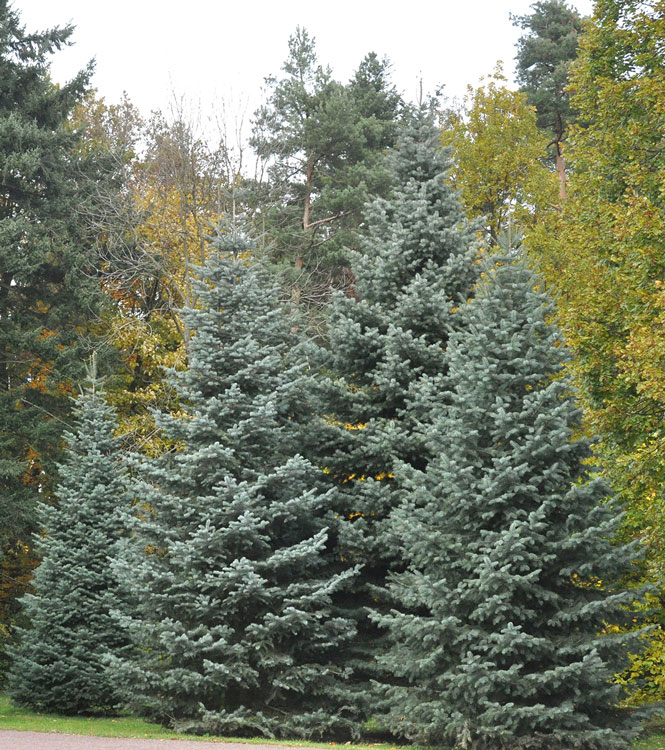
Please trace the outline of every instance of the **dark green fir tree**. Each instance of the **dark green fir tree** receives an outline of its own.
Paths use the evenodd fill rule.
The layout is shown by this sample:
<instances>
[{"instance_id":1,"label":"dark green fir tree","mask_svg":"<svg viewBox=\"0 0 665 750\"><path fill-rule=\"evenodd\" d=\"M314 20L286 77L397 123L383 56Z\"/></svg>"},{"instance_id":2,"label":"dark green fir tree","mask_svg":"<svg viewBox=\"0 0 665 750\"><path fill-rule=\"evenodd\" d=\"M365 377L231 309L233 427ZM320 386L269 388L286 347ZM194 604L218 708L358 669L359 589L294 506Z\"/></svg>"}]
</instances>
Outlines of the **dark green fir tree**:
<instances>
[{"instance_id":1,"label":"dark green fir tree","mask_svg":"<svg viewBox=\"0 0 665 750\"><path fill-rule=\"evenodd\" d=\"M197 308L182 311L193 333L188 371L171 375L184 407L181 415L156 414L158 427L179 447L158 459L138 462L135 492L139 500L132 536L118 567L130 595L136 602L136 614L123 620L137 649L132 659L116 660L113 673L131 708L182 731L271 736L354 735L353 708L347 705L345 687L346 669L339 664L354 630L352 622L333 613L330 598L347 584L354 571L333 572L330 551L335 532L330 512L331 490L320 490L324 473L302 457L308 438L311 387L306 354L290 315L280 307L279 292L258 265L247 260L253 246L232 228L216 237L216 252L200 272Z\"/></svg>"},{"instance_id":2,"label":"dark green fir tree","mask_svg":"<svg viewBox=\"0 0 665 750\"><path fill-rule=\"evenodd\" d=\"M9 694L18 704L42 711L77 714L108 710L119 700L107 677L104 662L107 654L121 652L129 641L111 611L119 608L118 586L110 562L117 554L116 546L123 533L123 506L127 491L115 430L117 426L113 410L105 401L100 383L92 371L86 390L76 401L73 432L64 434L68 445L64 463L60 467L60 482L56 490L58 506L40 504L40 519L45 529L35 542L42 559L34 577L34 593L25 595L22 600L29 627L18 629L19 644L10 650L12 661L9 676Z\"/></svg>"},{"instance_id":3,"label":"dark green fir tree","mask_svg":"<svg viewBox=\"0 0 665 750\"><path fill-rule=\"evenodd\" d=\"M77 154L82 132L69 126L70 115L87 90L92 68L87 68L68 83L58 87L49 79L49 57L69 43L72 27L56 28L41 32L25 31L9 0L0 0L0 209L0 674L4 669L3 636L10 638L18 610L17 599L26 591L35 560L31 539L38 526L36 503L52 496L57 462L61 459L63 423L67 423L71 406L71 383L82 378L90 320L96 320L100 293L94 266L94 243L87 233L83 217L95 191L88 188L101 177L100 165Z\"/></svg>"},{"instance_id":4,"label":"dark green fir tree","mask_svg":"<svg viewBox=\"0 0 665 750\"><path fill-rule=\"evenodd\" d=\"M430 452L426 440L412 428L420 422L412 408L414 392L426 387L435 389L446 368L444 354L450 330L456 326L456 309L468 296L477 272L476 228L466 220L458 199L446 178L450 162L448 152L440 148L440 132L428 105L414 112L398 141L391 163L393 183L398 186L390 198L375 201L366 213L369 236L353 258L354 296L337 295L330 319L330 408L321 434L328 442L321 447L322 462L338 489L338 515L346 521L339 543L340 557L350 564L364 565L353 597L345 597L344 605L352 608L360 629L351 651L361 703L369 694L367 680L374 675L374 657L380 648L375 627L367 619L369 608L380 605L376 587L383 587L388 570L401 568L401 550L392 543L387 518L398 503L394 478L397 460L424 469Z\"/></svg>"},{"instance_id":5,"label":"dark green fir tree","mask_svg":"<svg viewBox=\"0 0 665 750\"><path fill-rule=\"evenodd\" d=\"M493 259L473 301L460 313L466 320L463 334L452 333L447 350L450 401L433 425L424 425L434 456L423 473L407 467L403 484L408 497L392 519L410 567L392 578L391 590L402 610L379 618L394 645L381 661L402 684L387 689L393 707L388 725L398 734L427 745L485 750L589 750L628 749L637 729L637 713L619 706L624 692L612 679L626 664L628 651L639 651L640 634L621 632L611 626L632 625L631 604L637 595L617 583L629 572L636 548L612 544L620 514L603 480L593 476L589 440L579 437L580 413L563 367L568 355L558 331L550 322L553 310L536 277L516 254Z\"/></svg>"}]
</instances>

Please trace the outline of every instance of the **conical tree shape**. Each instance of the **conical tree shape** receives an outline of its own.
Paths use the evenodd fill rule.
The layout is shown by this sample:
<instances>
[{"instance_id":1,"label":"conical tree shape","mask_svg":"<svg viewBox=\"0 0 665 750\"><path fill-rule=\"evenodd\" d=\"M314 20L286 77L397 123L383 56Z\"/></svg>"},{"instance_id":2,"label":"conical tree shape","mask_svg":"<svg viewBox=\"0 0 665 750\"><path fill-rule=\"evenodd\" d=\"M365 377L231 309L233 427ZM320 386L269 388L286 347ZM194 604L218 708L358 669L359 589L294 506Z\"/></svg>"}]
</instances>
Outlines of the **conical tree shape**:
<instances>
[{"instance_id":1,"label":"conical tree shape","mask_svg":"<svg viewBox=\"0 0 665 750\"><path fill-rule=\"evenodd\" d=\"M628 748L636 730L636 717L618 706L622 690L611 678L625 665L627 650L639 650L639 634L606 633L607 627L631 622L630 606L636 595L615 585L629 570L636 548L611 544L620 516L603 480L591 478L589 441L577 437L581 416L562 366L568 355L556 328L548 322L553 311L535 276L516 255L507 255L489 267L477 296L460 314L466 319L465 333L451 335L447 351L451 402L426 434L436 454L424 472L411 471L405 483L409 501L392 516L410 570L393 578L392 593L407 613L381 617L394 645L383 661L403 683L388 690L392 703L391 727L402 735L428 744L485 750L514 749L553 750Z\"/></svg>"},{"instance_id":2,"label":"conical tree shape","mask_svg":"<svg viewBox=\"0 0 665 750\"><path fill-rule=\"evenodd\" d=\"M74 411L74 431L65 435L68 445L65 460L60 469L61 480L56 492L58 507L40 505L39 509L45 532L35 543L43 559L34 576L34 592L21 599L32 627L19 631L20 644L10 650L13 661L9 677L9 693L16 703L40 710L69 714L108 710L119 701L105 673L105 658L108 653L120 653L127 644L126 635L110 612L119 607L119 588L110 564L123 531L122 505L127 493L114 431L117 426L114 412L106 402L99 382L93 374L85 391L78 399Z\"/></svg>"},{"instance_id":3,"label":"conical tree shape","mask_svg":"<svg viewBox=\"0 0 665 750\"><path fill-rule=\"evenodd\" d=\"M466 221L456 195L448 182L449 152L440 148L440 132L426 106L413 113L399 140L391 162L394 183L398 186L389 200L378 200L369 207L366 219L370 234L361 253L354 255L355 297L336 297L330 321L330 405L321 460L340 489L337 514L348 522L339 542L340 556L350 564L363 563L360 583L353 598L346 597L343 606L352 608L361 628L351 652L361 698L368 693L367 679L373 676L375 655L380 649L375 628L367 620L368 608L380 605L374 586L383 587L388 569L401 569L401 552L392 542L386 521L397 500L393 478L397 459L422 468L427 464L427 443L413 428L418 422L412 408L415 392L435 385L445 370L444 354L450 329L456 327L456 308L467 298L477 270L476 227Z\"/></svg>"},{"instance_id":4,"label":"conical tree shape","mask_svg":"<svg viewBox=\"0 0 665 750\"><path fill-rule=\"evenodd\" d=\"M57 481L56 464L62 460L62 428L70 418L72 384L84 374L82 363L90 347L91 321L98 321L101 297L94 249L96 237L89 217L95 214L96 190L110 175L98 153L81 153L82 129L71 127L71 115L89 88L91 65L64 85L55 85L49 73L50 59L71 42L72 26L39 32L25 30L13 2L0 0L0 171L2 175L2 198L0 205L0 428L0 676L6 668L5 643L13 643L12 627L23 620L16 600L26 592L36 559L32 546L32 535L39 527L37 503L53 500L53 488Z\"/></svg>"},{"instance_id":5,"label":"conical tree shape","mask_svg":"<svg viewBox=\"0 0 665 750\"><path fill-rule=\"evenodd\" d=\"M345 718L343 683L347 672L336 663L354 629L351 621L332 615L330 600L352 574L333 575L328 562L330 492L319 492L323 473L301 456L310 407L307 396L311 389L305 352L279 302L279 292L247 258L252 245L234 230L217 237L217 252L200 271L199 306L182 312L193 333L188 371L171 374L184 406L182 415L156 414L157 424L181 448L158 459L138 462L136 490L141 509L134 523L134 535L119 566L126 585L138 604L136 615L124 619L136 646L135 659L115 662L114 671L131 707L184 731L275 736L356 732L353 723Z\"/></svg>"}]
</instances>

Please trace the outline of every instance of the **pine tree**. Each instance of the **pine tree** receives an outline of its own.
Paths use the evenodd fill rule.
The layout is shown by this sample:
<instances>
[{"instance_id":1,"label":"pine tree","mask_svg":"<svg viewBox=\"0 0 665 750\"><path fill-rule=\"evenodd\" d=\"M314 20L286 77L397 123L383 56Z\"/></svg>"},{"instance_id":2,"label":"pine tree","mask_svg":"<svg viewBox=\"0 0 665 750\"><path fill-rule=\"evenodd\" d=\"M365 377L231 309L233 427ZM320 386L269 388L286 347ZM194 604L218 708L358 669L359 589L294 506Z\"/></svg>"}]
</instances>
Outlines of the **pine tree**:
<instances>
[{"instance_id":1,"label":"pine tree","mask_svg":"<svg viewBox=\"0 0 665 750\"><path fill-rule=\"evenodd\" d=\"M119 700L106 675L104 661L107 653L119 653L127 644L127 638L111 612L120 606L118 586L110 564L123 531L122 506L127 493L115 430L117 426L112 408L105 402L103 390L93 370L86 389L76 401L74 430L65 434L68 446L56 493L59 504L55 506L42 504L39 509L45 532L35 542L42 559L34 577L34 592L21 599L31 627L19 629L20 644L9 651L13 661L9 676L9 693L16 703L39 710L70 714L87 713L112 708Z\"/></svg>"},{"instance_id":2,"label":"pine tree","mask_svg":"<svg viewBox=\"0 0 665 750\"><path fill-rule=\"evenodd\" d=\"M393 182L398 186L390 198L378 200L369 207L366 218L370 235L353 258L354 296L336 296L330 320L329 409L320 450L331 479L340 489L337 504L339 518L345 519L339 542L340 556L350 564L362 563L361 581L352 597L345 597L344 606L350 607L360 627L351 652L361 702L369 696L366 680L374 674L374 657L380 648L375 627L367 621L368 607L380 606L375 587L383 587L388 570L401 567L401 553L391 541L391 533L386 524L391 509L397 504L393 477L397 460L422 468L428 460L428 442L412 428L419 422L411 406L413 393L438 381L445 369L444 351L450 329L456 327L456 307L467 297L476 273L475 226L466 221L456 195L446 179L450 161L448 151L440 149L440 132L428 107L421 107L401 134L391 164Z\"/></svg>"},{"instance_id":3,"label":"pine tree","mask_svg":"<svg viewBox=\"0 0 665 750\"><path fill-rule=\"evenodd\" d=\"M447 351L450 402L433 425L424 426L435 455L424 472L410 470L403 482L407 498L392 520L410 567L394 577L390 588L404 611L379 618L394 645L382 661L403 684L388 689L393 708L389 723L395 731L419 742L481 750L517 749L554 750L628 748L638 723L630 710L618 707L623 691L612 679L627 661L627 650L639 650L639 634L615 632L608 626L629 624L635 592L626 592L617 582L627 573L636 554L634 547L612 545L620 515L604 481L593 477L588 439L578 437L581 416L563 367L568 354L551 319L552 306L539 288L539 280L515 254L495 259L473 301L460 314L466 318L465 332L451 334Z\"/></svg>"},{"instance_id":4,"label":"pine tree","mask_svg":"<svg viewBox=\"0 0 665 750\"><path fill-rule=\"evenodd\" d=\"M567 88L570 67L577 54L579 36L581 32L582 19L577 11L563 0L541 0L531 5L533 12L529 15L513 17L513 23L528 32L519 39L516 72L517 80L529 103L536 108L537 124L550 135L556 161L556 167L560 183L560 199L566 199L566 178L563 145L569 126L578 118L571 105Z\"/></svg>"},{"instance_id":5,"label":"pine tree","mask_svg":"<svg viewBox=\"0 0 665 750\"><path fill-rule=\"evenodd\" d=\"M338 665L354 624L331 613L331 596L345 586L353 571L334 574L328 549L334 535L330 491L320 491L323 473L302 457L310 412L307 355L292 329L296 327L279 305L279 293L259 267L246 259L252 246L236 230L228 230L216 239L217 252L200 271L197 308L182 311L193 332L189 370L171 375L184 406L181 415L156 414L157 425L181 448L159 458L138 462L136 491L140 502L133 535L118 566L129 594L136 602L136 614L123 619L136 647L134 658L114 662L115 677L130 707L183 731L287 736L355 732L344 703L345 668Z\"/></svg>"},{"instance_id":6,"label":"pine tree","mask_svg":"<svg viewBox=\"0 0 665 750\"><path fill-rule=\"evenodd\" d=\"M284 76L265 79L270 92L267 103L256 112L251 144L268 165L268 184L261 211L272 259L283 266L291 265L288 281L294 301L319 309L328 300L331 289L347 285L347 249L357 247L363 206L370 196L384 194L389 185L383 159L385 149L393 145L401 100L389 78L389 63L370 52L363 60L347 85L335 80L329 67L318 64L314 38L299 26L289 40L289 55L282 68Z\"/></svg>"}]
</instances>

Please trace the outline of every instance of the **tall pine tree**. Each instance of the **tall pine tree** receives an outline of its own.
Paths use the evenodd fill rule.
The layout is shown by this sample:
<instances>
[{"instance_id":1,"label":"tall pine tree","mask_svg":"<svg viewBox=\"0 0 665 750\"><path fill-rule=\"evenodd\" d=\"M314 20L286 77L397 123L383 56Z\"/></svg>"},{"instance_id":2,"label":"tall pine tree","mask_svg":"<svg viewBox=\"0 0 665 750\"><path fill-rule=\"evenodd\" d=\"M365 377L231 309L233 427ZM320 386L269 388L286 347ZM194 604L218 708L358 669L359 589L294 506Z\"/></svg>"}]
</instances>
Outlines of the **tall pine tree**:
<instances>
[{"instance_id":1,"label":"tall pine tree","mask_svg":"<svg viewBox=\"0 0 665 750\"><path fill-rule=\"evenodd\" d=\"M22 601L30 626L18 630L20 644L9 651L13 659L9 676L9 693L16 703L39 710L70 714L109 710L120 700L107 678L104 662L107 653L120 653L127 644L127 637L111 612L120 606L118 585L109 563L117 554L116 547L123 533L123 506L127 489L115 431L117 424L112 408L106 404L100 383L93 370L86 389L76 402L74 430L65 435L68 446L66 457L60 468L60 482L56 491L58 506L40 505L40 518L45 530L37 539L37 549L43 559L34 576L34 593L26 595Z\"/></svg>"},{"instance_id":2,"label":"tall pine tree","mask_svg":"<svg viewBox=\"0 0 665 750\"><path fill-rule=\"evenodd\" d=\"M530 15L514 16L513 23L528 32L518 40L516 76L522 92L526 93L528 102L536 108L537 124L550 135L560 187L559 194L560 200L566 199L566 169L563 154L563 143L570 125L575 122L577 115L572 107L567 89L570 67L577 54L579 37L582 25L582 19L578 12L563 0L540 0L531 6L533 11Z\"/></svg>"},{"instance_id":3,"label":"tall pine tree","mask_svg":"<svg viewBox=\"0 0 665 750\"><path fill-rule=\"evenodd\" d=\"M408 467L403 484L408 498L391 519L410 568L392 579L391 590L403 610L380 618L394 645L382 661L403 684L387 690L393 707L389 723L393 731L420 742L486 750L505 748L544 750L628 748L637 728L637 716L619 706L622 690L612 678L626 663L628 650L639 650L639 633L607 632L609 626L631 623L631 604L636 595L620 585L636 554L635 547L612 545L620 515L604 481L591 475L589 440L579 437L580 417L570 382L561 369L568 355L557 329L549 322L553 308L539 288L539 280L515 255L495 259L473 301L460 314L466 321L464 333L453 333L447 345L449 403L434 424L422 426L436 454L423 473ZM422 408L436 410L440 405L430 400Z\"/></svg>"},{"instance_id":4,"label":"tall pine tree","mask_svg":"<svg viewBox=\"0 0 665 750\"><path fill-rule=\"evenodd\" d=\"M182 311L193 333L188 371L171 375L184 406L181 415L156 414L158 427L181 447L157 459L139 461L135 491L139 501L131 539L118 567L130 596L136 601L136 613L123 619L136 647L133 658L114 662L115 678L130 707L184 731L288 736L355 732L344 688L346 669L338 663L353 632L353 622L333 614L330 597L344 587L354 571L334 572L328 549L334 536L330 491L320 491L323 473L300 455L306 444L311 405L307 355L293 330L293 322L279 306L279 293L259 267L248 262L251 245L233 229L217 238L217 252L200 271L197 308Z\"/></svg>"},{"instance_id":5,"label":"tall pine tree","mask_svg":"<svg viewBox=\"0 0 665 750\"><path fill-rule=\"evenodd\" d=\"M384 194L389 186L383 156L386 149L394 144L401 100L389 78L389 63L370 52L363 60L347 85L335 80L330 69L318 63L314 39L299 26L289 40L289 55L282 68L284 76L265 79L270 92L267 103L256 112L251 144L268 165L268 181L262 201L261 216L272 259L284 268L291 266L287 277L294 301L318 308L329 300L330 289L348 286L348 248L357 248L363 206L370 196Z\"/></svg>"},{"instance_id":6,"label":"tall pine tree","mask_svg":"<svg viewBox=\"0 0 665 750\"><path fill-rule=\"evenodd\" d=\"M375 627L366 619L370 608L380 605L375 587L383 587L388 570L401 567L400 552L392 542L387 520L397 502L393 477L397 460L423 468L429 457L427 441L412 429L418 422L412 409L413 393L438 381L445 370L444 354L450 329L456 326L456 309L467 297L476 274L476 227L466 221L458 200L446 177L450 162L448 151L440 148L440 131L428 106L418 109L402 132L391 162L393 183L398 186L390 198L378 200L369 207L366 217L370 235L353 258L354 296L337 295L330 318L329 411L323 431L322 460L339 490L337 501L338 516L346 521L339 542L340 557L350 564L364 565L353 597L345 597L344 607L350 607L359 624L359 633L350 652L361 702L369 694L367 681L374 673L374 656L380 648Z\"/></svg>"}]
</instances>

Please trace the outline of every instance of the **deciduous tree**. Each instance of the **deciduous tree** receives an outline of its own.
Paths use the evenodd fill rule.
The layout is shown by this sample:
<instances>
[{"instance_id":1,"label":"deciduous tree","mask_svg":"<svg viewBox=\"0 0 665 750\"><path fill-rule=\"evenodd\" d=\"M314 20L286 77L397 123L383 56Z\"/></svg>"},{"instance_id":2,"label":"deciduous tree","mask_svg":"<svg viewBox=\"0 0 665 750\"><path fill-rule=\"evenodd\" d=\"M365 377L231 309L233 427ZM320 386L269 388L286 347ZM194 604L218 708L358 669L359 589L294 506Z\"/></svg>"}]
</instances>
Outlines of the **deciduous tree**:
<instances>
[{"instance_id":1,"label":"deciduous tree","mask_svg":"<svg viewBox=\"0 0 665 750\"><path fill-rule=\"evenodd\" d=\"M453 158L451 174L455 187L460 190L462 201L469 216L473 218L482 217L486 227L486 236L490 245L496 245L499 236L510 226L516 223L523 227L537 221L544 213L551 211L556 198L556 182L544 162L548 139L537 126L535 109L528 104L526 94L508 89L500 66L487 81L474 90L471 86L459 111L449 113L443 129L443 143L451 147Z\"/></svg>"},{"instance_id":2,"label":"deciduous tree","mask_svg":"<svg viewBox=\"0 0 665 750\"><path fill-rule=\"evenodd\" d=\"M110 106L91 98L78 116L86 131L84 146L112 163L118 179L99 188L90 221L99 229L98 248L102 286L112 302L101 327L111 348L117 352L115 374L108 382L108 398L118 411L120 428L129 443L153 455L164 449L155 432L151 408L177 410L177 399L163 376L165 368L185 366L189 333L178 311L185 305L195 306L192 270L205 261L208 248L208 237L221 213L232 211L228 194L226 144L210 142L198 131L197 118L180 103L169 116L156 112L146 124L128 100Z\"/></svg>"},{"instance_id":3,"label":"deciduous tree","mask_svg":"<svg viewBox=\"0 0 665 750\"><path fill-rule=\"evenodd\" d=\"M663 493L665 486L665 434L662 429L664 383L662 363L665 359L660 333L665 322L663 311L663 250L665 162L661 148L665 78L662 71L660 44L665 37L665 27L658 2L601 1L581 40L580 55L572 74L573 103L586 125L574 128L569 149L574 171L570 201L557 227L539 227L529 238L530 249L539 258L547 279L559 293L559 315L566 337L577 356L574 363L592 428L600 435L602 456L614 487L620 492L627 506L626 531L643 539L649 548L647 574L652 581L661 581L665 567Z\"/></svg>"}]
</instances>

